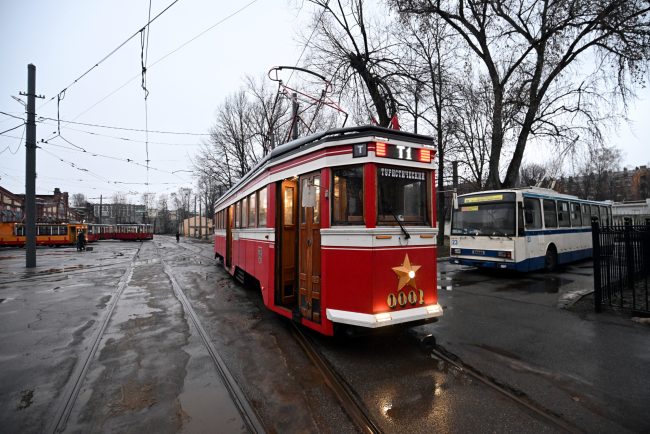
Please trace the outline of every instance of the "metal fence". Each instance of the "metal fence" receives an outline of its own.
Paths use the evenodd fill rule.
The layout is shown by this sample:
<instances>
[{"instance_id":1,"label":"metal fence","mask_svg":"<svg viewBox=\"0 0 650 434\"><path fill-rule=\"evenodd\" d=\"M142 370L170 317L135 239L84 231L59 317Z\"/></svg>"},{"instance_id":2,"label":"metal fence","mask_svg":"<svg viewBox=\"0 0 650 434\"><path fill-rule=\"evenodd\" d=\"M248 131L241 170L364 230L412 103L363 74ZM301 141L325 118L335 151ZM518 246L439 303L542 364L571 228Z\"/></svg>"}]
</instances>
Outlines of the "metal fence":
<instances>
[{"instance_id":1,"label":"metal fence","mask_svg":"<svg viewBox=\"0 0 650 434\"><path fill-rule=\"evenodd\" d=\"M592 223L593 254L594 266L594 295L596 312L602 312L602 306L629 310L635 313L650 314L650 295L649 291L650 269L650 220L646 220L646 225L632 225L630 220L626 219L624 225L600 226L596 218Z\"/></svg>"}]
</instances>

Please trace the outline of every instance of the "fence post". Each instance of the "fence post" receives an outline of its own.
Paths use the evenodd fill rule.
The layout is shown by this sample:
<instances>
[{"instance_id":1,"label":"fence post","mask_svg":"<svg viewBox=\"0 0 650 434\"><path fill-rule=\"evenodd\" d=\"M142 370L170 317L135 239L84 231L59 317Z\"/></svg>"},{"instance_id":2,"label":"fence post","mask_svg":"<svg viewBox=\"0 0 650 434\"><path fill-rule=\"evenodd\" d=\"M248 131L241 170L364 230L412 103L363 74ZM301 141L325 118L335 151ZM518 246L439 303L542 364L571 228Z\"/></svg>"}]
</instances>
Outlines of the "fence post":
<instances>
[{"instance_id":1,"label":"fence post","mask_svg":"<svg viewBox=\"0 0 650 434\"><path fill-rule=\"evenodd\" d=\"M596 314L602 312L602 298L601 275L600 236L598 217L592 217L592 251L594 275L594 306Z\"/></svg>"},{"instance_id":2,"label":"fence post","mask_svg":"<svg viewBox=\"0 0 650 434\"><path fill-rule=\"evenodd\" d=\"M634 248L632 240L632 224L630 218L626 217L624 220L624 241L626 262L627 274L627 282L628 290L632 290L634 298L634 280L635 276L634 269Z\"/></svg>"}]
</instances>

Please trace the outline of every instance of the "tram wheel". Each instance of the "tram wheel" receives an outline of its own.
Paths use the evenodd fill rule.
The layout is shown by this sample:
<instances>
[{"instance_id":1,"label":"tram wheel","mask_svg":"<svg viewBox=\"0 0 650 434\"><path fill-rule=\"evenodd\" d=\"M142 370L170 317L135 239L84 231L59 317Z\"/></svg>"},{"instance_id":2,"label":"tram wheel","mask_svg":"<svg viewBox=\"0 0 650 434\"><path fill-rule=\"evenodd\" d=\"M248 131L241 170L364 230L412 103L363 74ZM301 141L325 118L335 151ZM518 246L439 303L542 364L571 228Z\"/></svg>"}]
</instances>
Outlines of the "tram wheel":
<instances>
[{"instance_id":1,"label":"tram wheel","mask_svg":"<svg viewBox=\"0 0 650 434\"><path fill-rule=\"evenodd\" d=\"M552 245L547 248L545 259L545 267L544 267L547 272L552 272L556 270L558 265L556 248Z\"/></svg>"}]
</instances>

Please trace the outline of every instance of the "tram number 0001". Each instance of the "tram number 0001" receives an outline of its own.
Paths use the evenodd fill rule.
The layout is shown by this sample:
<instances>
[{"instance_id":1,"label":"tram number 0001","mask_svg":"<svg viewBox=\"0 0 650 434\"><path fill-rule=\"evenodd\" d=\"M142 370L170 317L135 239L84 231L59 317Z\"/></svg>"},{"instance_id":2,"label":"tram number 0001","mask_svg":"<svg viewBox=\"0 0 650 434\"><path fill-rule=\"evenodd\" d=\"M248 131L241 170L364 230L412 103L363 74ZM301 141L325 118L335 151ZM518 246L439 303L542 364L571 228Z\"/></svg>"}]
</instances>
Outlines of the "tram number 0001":
<instances>
[{"instance_id":1,"label":"tram number 0001","mask_svg":"<svg viewBox=\"0 0 650 434\"><path fill-rule=\"evenodd\" d=\"M416 290L411 290L407 293L403 291L399 291L397 295L393 293L389 293L387 300L387 303L390 308L394 308L398 305L402 307L406 306L407 303L412 305L419 304L424 304L424 292L422 289L418 289L416 294Z\"/></svg>"}]
</instances>

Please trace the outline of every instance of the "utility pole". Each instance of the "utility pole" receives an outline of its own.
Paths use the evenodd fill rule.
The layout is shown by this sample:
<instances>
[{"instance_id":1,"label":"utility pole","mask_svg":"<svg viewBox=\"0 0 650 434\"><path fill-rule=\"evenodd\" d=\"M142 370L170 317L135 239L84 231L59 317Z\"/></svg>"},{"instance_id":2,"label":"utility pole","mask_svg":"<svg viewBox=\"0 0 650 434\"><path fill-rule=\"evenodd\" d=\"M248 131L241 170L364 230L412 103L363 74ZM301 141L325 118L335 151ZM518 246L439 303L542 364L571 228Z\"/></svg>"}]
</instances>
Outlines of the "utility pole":
<instances>
[{"instance_id":1,"label":"utility pole","mask_svg":"<svg viewBox=\"0 0 650 434\"><path fill-rule=\"evenodd\" d=\"M201 197L199 197L199 238L201 239L203 234L202 233L203 228L202 211L202 204Z\"/></svg>"},{"instance_id":2,"label":"utility pole","mask_svg":"<svg viewBox=\"0 0 650 434\"><path fill-rule=\"evenodd\" d=\"M197 203L196 196L195 194L193 218L194 226L194 235L192 236L196 237L196 207Z\"/></svg>"},{"instance_id":3,"label":"utility pole","mask_svg":"<svg viewBox=\"0 0 650 434\"><path fill-rule=\"evenodd\" d=\"M36 206L35 195L36 173L36 135L35 112L35 98L37 97L35 88L36 74L36 67L32 64L28 64L28 88L26 94L22 92L19 94L27 96L26 151L26 176L25 180L26 184L25 204L26 222L26 268L32 268L36 267Z\"/></svg>"}]
</instances>

